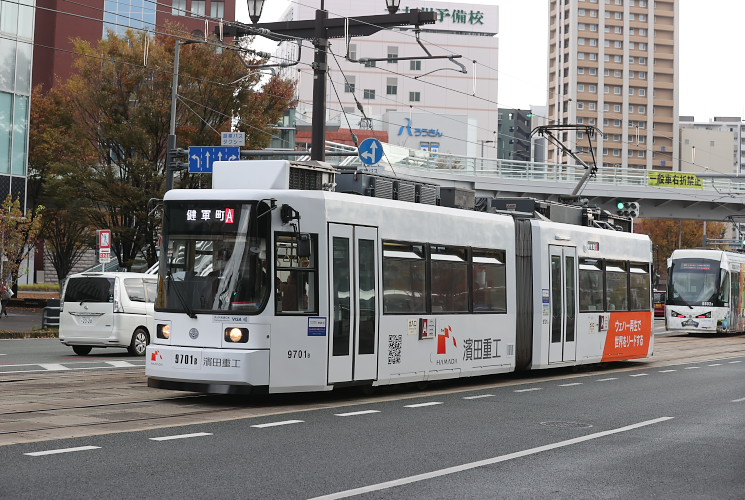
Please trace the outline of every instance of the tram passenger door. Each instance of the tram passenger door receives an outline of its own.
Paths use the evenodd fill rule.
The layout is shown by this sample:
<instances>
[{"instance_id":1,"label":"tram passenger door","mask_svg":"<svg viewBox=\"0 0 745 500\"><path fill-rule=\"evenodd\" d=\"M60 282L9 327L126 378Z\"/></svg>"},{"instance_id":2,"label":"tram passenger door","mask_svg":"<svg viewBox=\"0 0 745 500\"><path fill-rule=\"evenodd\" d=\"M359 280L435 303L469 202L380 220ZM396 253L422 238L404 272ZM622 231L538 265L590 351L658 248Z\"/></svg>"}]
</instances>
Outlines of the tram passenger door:
<instances>
[{"instance_id":1,"label":"tram passenger door","mask_svg":"<svg viewBox=\"0 0 745 500\"><path fill-rule=\"evenodd\" d=\"M329 289L330 325L328 383L343 382L357 380L373 380L377 378L378 296L377 228L335 224L329 224Z\"/></svg>"},{"instance_id":2,"label":"tram passenger door","mask_svg":"<svg viewBox=\"0 0 745 500\"><path fill-rule=\"evenodd\" d=\"M577 303L578 299L576 279L576 251L574 247L555 246L549 245L550 267L550 304L551 310L549 356L549 363L572 361L576 360L576 333Z\"/></svg>"}]
</instances>

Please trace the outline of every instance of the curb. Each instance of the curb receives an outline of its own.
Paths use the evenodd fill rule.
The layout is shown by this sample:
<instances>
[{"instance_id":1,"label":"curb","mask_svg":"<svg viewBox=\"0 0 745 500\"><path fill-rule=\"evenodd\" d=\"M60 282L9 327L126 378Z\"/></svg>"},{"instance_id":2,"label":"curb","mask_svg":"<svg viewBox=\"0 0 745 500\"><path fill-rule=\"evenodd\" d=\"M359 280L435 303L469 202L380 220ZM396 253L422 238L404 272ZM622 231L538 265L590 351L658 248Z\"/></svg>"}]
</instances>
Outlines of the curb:
<instances>
[{"instance_id":1,"label":"curb","mask_svg":"<svg viewBox=\"0 0 745 500\"><path fill-rule=\"evenodd\" d=\"M16 332L0 331L0 340L15 339L47 338L58 338L58 331L55 329L48 329L46 330L40 330L20 332Z\"/></svg>"}]
</instances>

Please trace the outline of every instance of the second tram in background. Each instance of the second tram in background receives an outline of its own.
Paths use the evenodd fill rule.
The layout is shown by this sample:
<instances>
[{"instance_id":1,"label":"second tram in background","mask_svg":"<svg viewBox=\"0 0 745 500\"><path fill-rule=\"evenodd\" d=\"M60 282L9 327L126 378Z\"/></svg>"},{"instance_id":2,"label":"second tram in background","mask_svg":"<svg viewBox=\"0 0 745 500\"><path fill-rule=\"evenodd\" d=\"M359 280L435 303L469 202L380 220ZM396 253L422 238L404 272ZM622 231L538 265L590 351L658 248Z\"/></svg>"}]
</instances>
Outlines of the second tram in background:
<instances>
[{"instance_id":1,"label":"second tram in background","mask_svg":"<svg viewBox=\"0 0 745 500\"><path fill-rule=\"evenodd\" d=\"M375 386L642 358L652 355L651 246L648 236L618 230L622 220L596 220L599 210L515 198L501 209L511 211L513 216L463 209L452 199L441 202L451 207L434 205L435 187L359 172L320 171L279 161L215 163L212 189L169 191L165 197L158 300L155 309L156 334L148 348L146 370L150 386L223 393L319 391L346 385ZM334 187L369 196L328 190ZM486 199L493 211L498 200ZM310 183L318 174L328 177Z\"/></svg>"},{"instance_id":2,"label":"second tram in background","mask_svg":"<svg viewBox=\"0 0 745 500\"><path fill-rule=\"evenodd\" d=\"M733 333L745 331L745 254L711 249L676 249L668 260L669 279L666 307L666 325L668 330L685 330L690 332L713 333Z\"/></svg>"}]
</instances>

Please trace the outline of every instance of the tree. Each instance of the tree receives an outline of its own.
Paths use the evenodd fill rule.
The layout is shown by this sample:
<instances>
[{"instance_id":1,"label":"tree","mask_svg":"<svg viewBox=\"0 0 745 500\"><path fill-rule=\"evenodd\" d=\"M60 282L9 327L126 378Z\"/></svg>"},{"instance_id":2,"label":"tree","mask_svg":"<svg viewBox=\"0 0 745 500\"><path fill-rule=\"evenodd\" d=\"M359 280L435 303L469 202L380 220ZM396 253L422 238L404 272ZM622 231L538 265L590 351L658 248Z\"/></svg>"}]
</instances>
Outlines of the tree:
<instances>
[{"instance_id":1,"label":"tree","mask_svg":"<svg viewBox=\"0 0 745 500\"><path fill-rule=\"evenodd\" d=\"M49 257L55 270L59 284L63 282L74 266L95 242L94 233L88 226L88 220L85 214L85 201L80 198L73 178L67 179L64 175L74 171L70 166L92 161L95 152L83 141L78 140L76 122L71 103L56 87L45 93L37 86L32 95L31 122L29 145L29 166L28 199L31 206L36 206L42 199L46 207L40 235L44 243L44 254Z\"/></svg>"},{"instance_id":2,"label":"tree","mask_svg":"<svg viewBox=\"0 0 745 500\"><path fill-rule=\"evenodd\" d=\"M107 228L112 230L112 249L121 267L129 269L138 257L143 257L150 266L157 260L156 245L159 220L149 208L151 199L162 198L165 186L165 159L169 126L175 38L169 34L154 36L129 30L122 37L110 31L107 38L94 44L80 40L75 41L75 52L80 54L75 63L77 73L61 85L55 103L61 109L48 111L61 115L58 119L41 121L41 126L61 127L65 134L84 144L77 155L68 155L53 164L53 176L46 176L44 182L64 183L76 189L81 206L64 212L69 215L79 210L86 216L88 230ZM237 119L238 129L247 132L247 147L264 148L271 138L271 127L293 103L294 84L275 76L266 83L263 91L258 91L261 75L258 71L246 69L246 64L258 64L259 60L245 60L241 52L234 50L217 51L217 42L208 42L181 46L176 133L180 146L218 144L220 131L228 131ZM177 187L202 187L204 177L181 172ZM38 135L47 142L39 155L53 149L52 141L60 134L41 130ZM172 26L169 33L183 33L182 29ZM76 238L85 236L71 231L70 235ZM66 115L75 118L70 122L65 120Z\"/></svg>"},{"instance_id":3,"label":"tree","mask_svg":"<svg viewBox=\"0 0 745 500\"><path fill-rule=\"evenodd\" d=\"M4 258L2 264L2 280L11 275L12 282L16 282L18 278L28 273L28 269L22 268L22 263L31 251L39 233L41 225L43 206L38 206L33 210L29 210L24 213L21 208L20 199L15 199L9 194L3 202L0 208L0 250Z\"/></svg>"}]
</instances>

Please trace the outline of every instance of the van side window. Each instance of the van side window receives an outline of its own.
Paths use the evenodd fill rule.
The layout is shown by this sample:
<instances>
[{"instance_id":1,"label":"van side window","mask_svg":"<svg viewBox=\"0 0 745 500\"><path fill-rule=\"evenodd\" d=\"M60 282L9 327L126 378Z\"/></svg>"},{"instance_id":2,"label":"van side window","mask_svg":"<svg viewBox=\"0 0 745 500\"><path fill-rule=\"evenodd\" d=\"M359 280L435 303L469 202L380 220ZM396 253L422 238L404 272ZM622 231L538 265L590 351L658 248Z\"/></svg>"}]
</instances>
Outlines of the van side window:
<instances>
[{"instance_id":1,"label":"van side window","mask_svg":"<svg viewBox=\"0 0 745 500\"><path fill-rule=\"evenodd\" d=\"M142 279L138 278L130 278L128 279L124 279L124 285L126 292L132 302L146 302L145 287Z\"/></svg>"},{"instance_id":2,"label":"van side window","mask_svg":"<svg viewBox=\"0 0 745 500\"><path fill-rule=\"evenodd\" d=\"M151 281L145 280L145 286L146 292L147 302L154 303L157 297L157 280L153 280Z\"/></svg>"}]
</instances>

